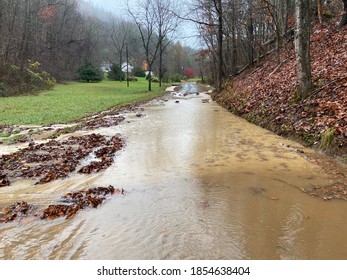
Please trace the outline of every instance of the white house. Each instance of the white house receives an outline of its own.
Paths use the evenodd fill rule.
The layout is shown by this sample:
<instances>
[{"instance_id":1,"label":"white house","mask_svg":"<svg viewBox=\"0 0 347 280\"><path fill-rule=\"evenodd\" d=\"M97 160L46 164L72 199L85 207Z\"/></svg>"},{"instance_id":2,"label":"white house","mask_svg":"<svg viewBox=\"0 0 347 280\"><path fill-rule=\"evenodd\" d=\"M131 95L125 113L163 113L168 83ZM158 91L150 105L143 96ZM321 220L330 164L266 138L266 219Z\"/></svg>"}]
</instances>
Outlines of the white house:
<instances>
[{"instance_id":1,"label":"white house","mask_svg":"<svg viewBox=\"0 0 347 280\"><path fill-rule=\"evenodd\" d=\"M100 67L102 71L107 73L111 70L112 64L110 64L104 63L106 64L101 64L101 66Z\"/></svg>"},{"instance_id":2,"label":"white house","mask_svg":"<svg viewBox=\"0 0 347 280\"><path fill-rule=\"evenodd\" d=\"M146 78L149 74L149 71L145 71ZM153 77L155 75L153 71L151 71L151 77Z\"/></svg>"},{"instance_id":3,"label":"white house","mask_svg":"<svg viewBox=\"0 0 347 280\"><path fill-rule=\"evenodd\" d=\"M127 72L127 68L128 70L128 72L131 73L134 67L130 64L127 64L127 62L124 62L121 66L122 71L125 73Z\"/></svg>"}]
</instances>

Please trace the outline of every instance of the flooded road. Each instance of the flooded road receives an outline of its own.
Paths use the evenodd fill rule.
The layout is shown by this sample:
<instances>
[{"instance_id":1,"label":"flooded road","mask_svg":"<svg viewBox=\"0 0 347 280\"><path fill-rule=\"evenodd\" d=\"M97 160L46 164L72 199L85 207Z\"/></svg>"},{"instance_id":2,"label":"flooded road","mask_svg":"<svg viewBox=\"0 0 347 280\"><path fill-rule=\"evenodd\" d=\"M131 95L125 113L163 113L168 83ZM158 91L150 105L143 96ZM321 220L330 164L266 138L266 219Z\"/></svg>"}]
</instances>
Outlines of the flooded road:
<instances>
[{"instance_id":1,"label":"flooded road","mask_svg":"<svg viewBox=\"0 0 347 280\"><path fill-rule=\"evenodd\" d=\"M126 139L126 147L116 155L114 164L104 172L92 175L73 174L69 178L42 185L34 185L34 181L26 180L17 181L9 188L0 188L0 208L21 200L44 207L57 201L60 196L69 191L96 186L112 185L125 190L125 196L113 196L97 209L81 211L71 220L60 219L22 224L16 222L0 225L0 259L347 259L347 222L347 202L337 200L326 202L303 193L302 188L328 185L334 182L320 167L309 162L301 154L285 145L307 151L297 143L286 140L233 115L212 101L203 93L196 95L197 89L194 84L186 84L180 93L173 94L166 99L152 101L145 105L140 119L133 112L125 115L126 121L117 126L99 129L93 132L109 136L119 133ZM182 95L188 91L193 94Z\"/></svg>"}]
</instances>

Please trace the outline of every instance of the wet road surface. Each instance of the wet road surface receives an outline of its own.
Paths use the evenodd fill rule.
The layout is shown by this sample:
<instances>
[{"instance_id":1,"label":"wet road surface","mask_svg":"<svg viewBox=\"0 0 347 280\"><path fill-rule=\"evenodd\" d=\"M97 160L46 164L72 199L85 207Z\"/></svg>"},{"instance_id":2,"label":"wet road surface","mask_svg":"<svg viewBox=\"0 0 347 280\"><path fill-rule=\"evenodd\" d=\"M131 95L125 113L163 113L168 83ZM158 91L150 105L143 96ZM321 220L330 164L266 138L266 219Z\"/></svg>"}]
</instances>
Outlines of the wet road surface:
<instances>
[{"instance_id":1,"label":"wet road surface","mask_svg":"<svg viewBox=\"0 0 347 280\"><path fill-rule=\"evenodd\" d=\"M143 106L142 117L137 117L135 112L125 114L126 121L117 126L77 133L79 135L92 132L110 136L120 133L126 140L126 147L116 155L114 164L104 172L90 175L73 174L68 178L37 186L30 180L19 180L10 187L0 189L0 207L22 200L44 207L55 202L66 192L83 188L113 185L126 191L124 196L111 197L99 208L82 211L70 220L37 221L27 224L16 223L0 224L0 259L347 259L347 246L345 239L347 232L347 203L343 201L324 201L301 192L305 187L330 185L334 180L319 167L307 161L303 156L287 146L310 152L298 144L275 135L231 114L215 103L204 93L196 94L198 90L193 82L184 85L180 92L174 92L169 97L152 101Z\"/></svg>"}]
</instances>

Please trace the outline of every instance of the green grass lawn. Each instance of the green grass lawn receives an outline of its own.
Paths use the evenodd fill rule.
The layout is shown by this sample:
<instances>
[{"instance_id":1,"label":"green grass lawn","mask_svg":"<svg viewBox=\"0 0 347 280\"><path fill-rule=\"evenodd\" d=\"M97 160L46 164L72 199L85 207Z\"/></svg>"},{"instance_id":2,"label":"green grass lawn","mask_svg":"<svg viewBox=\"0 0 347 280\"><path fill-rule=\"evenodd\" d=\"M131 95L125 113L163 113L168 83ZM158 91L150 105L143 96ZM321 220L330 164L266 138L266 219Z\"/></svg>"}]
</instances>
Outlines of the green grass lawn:
<instances>
[{"instance_id":1,"label":"green grass lawn","mask_svg":"<svg viewBox=\"0 0 347 280\"><path fill-rule=\"evenodd\" d=\"M114 107L130 104L136 101L148 100L165 92L164 87L159 89L158 84L152 83L153 92L147 92L147 80L139 78L139 81L130 83L130 87L127 88L126 82L106 81L106 80L99 83L85 83L73 82L66 84L58 84L52 91L44 91L37 95L0 98L0 124L15 125L44 125L56 123L66 123L76 121L87 115Z\"/></svg>"}]
</instances>

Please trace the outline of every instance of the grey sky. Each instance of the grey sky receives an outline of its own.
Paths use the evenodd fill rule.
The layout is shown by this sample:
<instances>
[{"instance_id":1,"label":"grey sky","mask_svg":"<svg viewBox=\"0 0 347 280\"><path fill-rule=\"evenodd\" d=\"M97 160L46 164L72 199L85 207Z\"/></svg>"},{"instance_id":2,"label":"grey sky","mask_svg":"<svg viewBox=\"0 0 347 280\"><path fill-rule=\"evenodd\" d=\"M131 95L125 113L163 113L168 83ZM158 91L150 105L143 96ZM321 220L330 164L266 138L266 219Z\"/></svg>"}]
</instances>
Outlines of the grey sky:
<instances>
[{"instance_id":1,"label":"grey sky","mask_svg":"<svg viewBox=\"0 0 347 280\"><path fill-rule=\"evenodd\" d=\"M90 2L99 7L100 7L109 12L111 12L120 16L125 15L126 13L126 5L127 1L125 0L85 0L86 2Z\"/></svg>"},{"instance_id":2,"label":"grey sky","mask_svg":"<svg viewBox=\"0 0 347 280\"><path fill-rule=\"evenodd\" d=\"M127 0L85 0L86 2L90 2L97 6L102 8L107 11L115 14L119 16L126 17L128 16L126 9ZM180 33L179 31L177 35L177 40L181 41L183 44L188 45L194 48L199 48L200 44L196 38L197 37L195 37L197 33L196 28L193 23L184 23L180 29ZM134 2L137 0L130 0L130 2Z\"/></svg>"}]
</instances>

